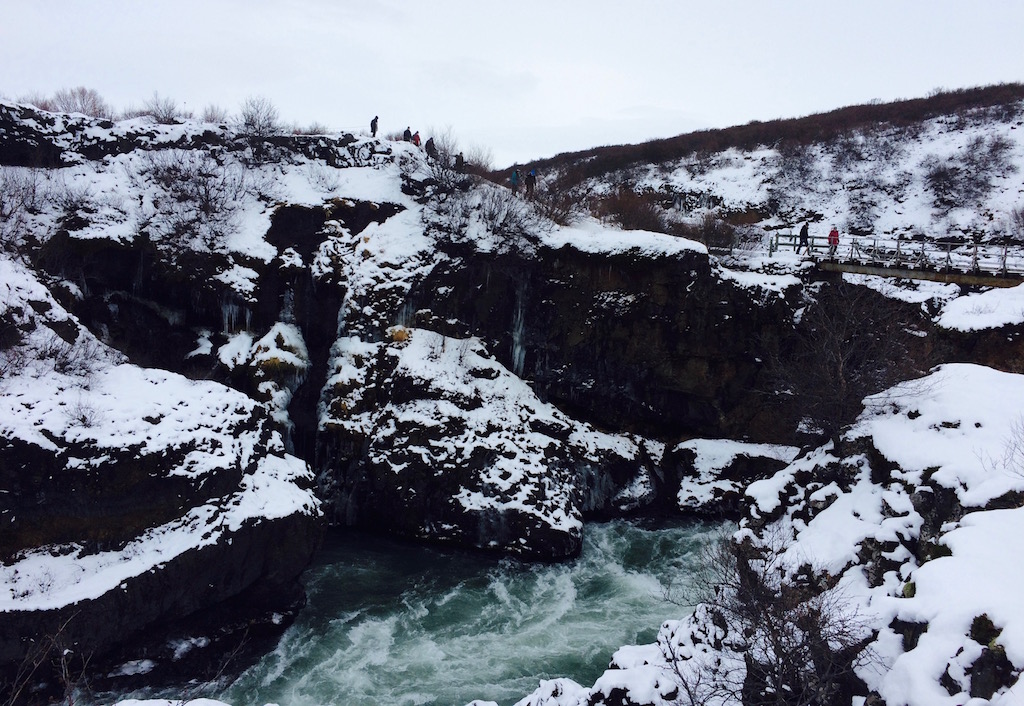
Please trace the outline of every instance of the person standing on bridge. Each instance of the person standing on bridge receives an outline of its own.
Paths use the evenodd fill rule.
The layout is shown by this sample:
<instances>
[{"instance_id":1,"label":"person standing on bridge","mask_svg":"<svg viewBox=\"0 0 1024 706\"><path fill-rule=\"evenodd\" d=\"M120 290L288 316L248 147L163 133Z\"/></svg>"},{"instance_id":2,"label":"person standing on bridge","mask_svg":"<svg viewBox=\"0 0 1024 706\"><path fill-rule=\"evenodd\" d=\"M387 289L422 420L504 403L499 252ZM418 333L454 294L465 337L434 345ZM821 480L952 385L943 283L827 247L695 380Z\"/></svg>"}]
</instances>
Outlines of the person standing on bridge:
<instances>
[{"instance_id":1,"label":"person standing on bridge","mask_svg":"<svg viewBox=\"0 0 1024 706\"><path fill-rule=\"evenodd\" d=\"M828 235L828 244L829 248L828 255L829 259L834 259L839 245L839 234L835 225L833 225Z\"/></svg>"},{"instance_id":2,"label":"person standing on bridge","mask_svg":"<svg viewBox=\"0 0 1024 706\"><path fill-rule=\"evenodd\" d=\"M806 221L799 232L799 243L796 251L798 255L806 249L806 254L810 254L808 234L809 227Z\"/></svg>"}]
</instances>

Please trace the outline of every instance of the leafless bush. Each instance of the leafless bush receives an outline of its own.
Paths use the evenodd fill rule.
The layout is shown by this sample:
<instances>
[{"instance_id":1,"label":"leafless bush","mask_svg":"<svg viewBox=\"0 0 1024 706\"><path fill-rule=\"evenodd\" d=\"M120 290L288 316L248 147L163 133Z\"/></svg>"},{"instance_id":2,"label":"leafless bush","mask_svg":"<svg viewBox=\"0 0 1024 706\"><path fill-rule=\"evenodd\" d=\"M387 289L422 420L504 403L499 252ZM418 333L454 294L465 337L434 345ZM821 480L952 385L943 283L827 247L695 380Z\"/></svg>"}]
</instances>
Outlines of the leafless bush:
<instances>
[{"instance_id":1,"label":"leafless bush","mask_svg":"<svg viewBox=\"0 0 1024 706\"><path fill-rule=\"evenodd\" d=\"M45 197L45 183L38 170L0 166L0 248L9 252L17 251L22 237L25 233L29 217L38 212Z\"/></svg>"},{"instance_id":2,"label":"leafless bush","mask_svg":"<svg viewBox=\"0 0 1024 706\"><path fill-rule=\"evenodd\" d=\"M89 401L84 398L79 397L76 401L66 407L64 413L66 419L70 425L86 428L92 428L101 422L101 415L99 409Z\"/></svg>"},{"instance_id":3,"label":"leafless bush","mask_svg":"<svg viewBox=\"0 0 1024 706\"><path fill-rule=\"evenodd\" d=\"M546 218L561 226L568 226L580 219L587 213L592 197L592 191L586 183L581 183L565 188L560 188L557 184L550 182L545 182L537 188L532 199L539 212Z\"/></svg>"},{"instance_id":4,"label":"leafless bush","mask_svg":"<svg viewBox=\"0 0 1024 706\"><path fill-rule=\"evenodd\" d=\"M954 157L941 158L933 155L924 160L926 186L932 193L934 206L945 211L951 208L971 206L981 200L992 190L994 178L1016 172L1016 167L1010 158L1012 143L1000 136L978 136L969 143L963 152Z\"/></svg>"},{"instance_id":5,"label":"leafless bush","mask_svg":"<svg viewBox=\"0 0 1024 706\"><path fill-rule=\"evenodd\" d=\"M18 98L18 103L28 104L32 105L41 110L52 112L57 112L57 107L52 97L44 95L38 92L24 95Z\"/></svg>"},{"instance_id":6,"label":"leafless bush","mask_svg":"<svg viewBox=\"0 0 1024 706\"><path fill-rule=\"evenodd\" d=\"M808 563L801 567L786 566L784 558L791 543L780 531L773 528L756 540L748 538L739 544L725 537L707 547L696 572L690 577L693 589L685 598L688 604L698 603L701 617L721 631L715 646L724 658L707 660L695 665L686 664L697 655L683 655L673 634L659 635L659 646L680 686L681 702L694 706L722 702L785 706L822 706L849 702L862 685L854 670L873 658L867 647L874 635L866 618L851 606L831 575L815 571Z\"/></svg>"},{"instance_id":7,"label":"leafless bush","mask_svg":"<svg viewBox=\"0 0 1024 706\"><path fill-rule=\"evenodd\" d=\"M53 369L58 373L74 377L89 377L96 369L97 365L104 357L103 346L90 336L79 336L72 343L51 332L49 332L37 349L37 354L40 359L52 361Z\"/></svg>"},{"instance_id":8,"label":"leafless bush","mask_svg":"<svg viewBox=\"0 0 1024 706\"><path fill-rule=\"evenodd\" d=\"M209 123L226 123L229 119L229 114L226 109L213 104L208 104L203 110L201 117L201 121Z\"/></svg>"},{"instance_id":9,"label":"leafless bush","mask_svg":"<svg viewBox=\"0 0 1024 706\"><path fill-rule=\"evenodd\" d=\"M139 107L134 104L129 104L120 113L119 118L125 120L143 117L148 118L152 117L148 111L145 108Z\"/></svg>"},{"instance_id":10,"label":"leafless bush","mask_svg":"<svg viewBox=\"0 0 1024 706\"><path fill-rule=\"evenodd\" d=\"M234 227L232 221L249 189L249 180L243 166L239 164L221 164L207 152L184 150L165 150L146 153L139 173L153 182L156 188L152 204L153 211L139 214L165 243L176 246L201 245L210 249Z\"/></svg>"},{"instance_id":11,"label":"leafless bush","mask_svg":"<svg viewBox=\"0 0 1024 706\"><path fill-rule=\"evenodd\" d=\"M480 215L489 231L511 243L536 234L551 227L529 204L515 196L510 190L490 188L483 192L480 207Z\"/></svg>"},{"instance_id":12,"label":"leafless bush","mask_svg":"<svg viewBox=\"0 0 1024 706\"><path fill-rule=\"evenodd\" d=\"M102 98L96 90L80 86L73 88L65 88L58 91L54 94L52 101L53 108L58 112L81 113L93 117L108 119L112 119L114 111Z\"/></svg>"},{"instance_id":13,"label":"leafless bush","mask_svg":"<svg viewBox=\"0 0 1024 706\"><path fill-rule=\"evenodd\" d=\"M69 181L62 175L52 189L51 200L61 212L61 224L69 230L79 230L89 223L87 216L96 212L97 208L95 194L91 185L87 183Z\"/></svg>"},{"instance_id":14,"label":"leafless bush","mask_svg":"<svg viewBox=\"0 0 1024 706\"><path fill-rule=\"evenodd\" d=\"M702 215L698 226L698 240L710 248L730 251L737 245L737 237L736 228L715 214L709 212Z\"/></svg>"},{"instance_id":15,"label":"leafless bush","mask_svg":"<svg viewBox=\"0 0 1024 706\"><path fill-rule=\"evenodd\" d=\"M18 325L24 313L19 307L14 307L7 303L0 303L0 380L16 375L26 368L28 357L22 345L24 341L24 334Z\"/></svg>"},{"instance_id":16,"label":"leafless bush","mask_svg":"<svg viewBox=\"0 0 1024 706\"><path fill-rule=\"evenodd\" d=\"M663 232L666 228L664 220L660 209L649 196L641 195L628 188L621 188L613 194L598 201L595 206L598 217L609 219L618 224L623 230L644 230L658 232Z\"/></svg>"},{"instance_id":17,"label":"leafless bush","mask_svg":"<svg viewBox=\"0 0 1024 706\"><path fill-rule=\"evenodd\" d=\"M322 123L314 122L306 126L302 126L295 124L292 128L291 132L295 135L326 135L331 132L330 128Z\"/></svg>"},{"instance_id":18,"label":"leafless bush","mask_svg":"<svg viewBox=\"0 0 1024 706\"><path fill-rule=\"evenodd\" d=\"M473 209L467 192L459 191L455 191L444 197L433 200L430 209L423 211L429 228L439 231L449 237L457 237L464 233L469 225Z\"/></svg>"},{"instance_id":19,"label":"leafless bush","mask_svg":"<svg viewBox=\"0 0 1024 706\"><path fill-rule=\"evenodd\" d=\"M459 149L457 141L453 135L450 127L442 130L431 129L431 135L436 155L428 160L428 164L433 182L433 193L438 199L443 201L455 192L468 190L473 185L473 179L466 174L465 161L463 157L463 166L459 168Z\"/></svg>"},{"instance_id":20,"label":"leafless bush","mask_svg":"<svg viewBox=\"0 0 1024 706\"><path fill-rule=\"evenodd\" d=\"M331 194L339 188L341 182L338 170L325 165L321 162L310 162L306 169L306 171L310 184L319 191L325 194Z\"/></svg>"},{"instance_id":21,"label":"leafless bush","mask_svg":"<svg viewBox=\"0 0 1024 706\"><path fill-rule=\"evenodd\" d=\"M26 638L27 648L24 658L8 676L0 674L0 690L3 706L14 706L25 703L23 699L35 685L51 679L56 681L62 691L62 703L74 704L74 694L85 685L92 654L79 649L67 638L68 627L77 613L60 624L52 634Z\"/></svg>"},{"instance_id":22,"label":"leafless bush","mask_svg":"<svg viewBox=\"0 0 1024 706\"><path fill-rule=\"evenodd\" d=\"M160 124L173 124L182 119L192 117L188 113L180 109L175 100L169 97L162 97L155 91L152 96L143 103L142 113L151 116Z\"/></svg>"},{"instance_id":23,"label":"leafless bush","mask_svg":"<svg viewBox=\"0 0 1024 706\"><path fill-rule=\"evenodd\" d=\"M259 96L250 96L242 104L239 117L241 131L248 138L252 152L253 161L258 164L265 162L271 155L267 140L281 132L281 127L279 121L279 114L276 108L268 98Z\"/></svg>"},{"instance_id":24,"label":"leafless bush","mask_svg":"<svg viewBox=\"0 0 1024 706\"><path fill-rule=\"evenodd\" d=\"M465 172L482 177L490 173L493 169L493 154L489 147L481 145L472 145L465 153Z\"/></svg>"},{"instance_id":25,"label":"leafless bush","mask_svg":"<svg viewBox=\"0 0 1024 706\"><path fill-rule=\"evenodd\" d=\"M280 133L279 114L276 108L268 98L260 96L249 96L242 104L240 111L240 116L241 127L244 133L251 136L264 138Z\"/></svg>"},{"instance_id":26,"label":"leafless bush","mask_svg":"<svg viewBox=\"0 0 1024 706\"><path fill-rule=\"evenodd\" d=\"M1008 230L1011 237L1017 242L1024 242L1024 206L1020 206L1010 211L1008 219Z\"/></svg>"}]
</instances>

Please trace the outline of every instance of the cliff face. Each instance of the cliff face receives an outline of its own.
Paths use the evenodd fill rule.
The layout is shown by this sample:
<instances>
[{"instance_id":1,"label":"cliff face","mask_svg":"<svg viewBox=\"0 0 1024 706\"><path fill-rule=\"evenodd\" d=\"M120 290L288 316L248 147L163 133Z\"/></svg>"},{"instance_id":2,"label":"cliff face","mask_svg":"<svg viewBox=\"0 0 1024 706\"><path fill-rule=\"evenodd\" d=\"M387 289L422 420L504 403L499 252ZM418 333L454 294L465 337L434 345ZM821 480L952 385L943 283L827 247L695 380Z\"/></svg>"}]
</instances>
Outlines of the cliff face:
<instances>
[{"instance_id":1,"label":"cliff face","mask_svg":"<svg viewBox=\"0 0 1024 706\"><path fill-rule=\"evenodd\" d=\"M261 402L288 449L313 466L328 517L335 522L539 557L566 557L578 552L581 518L674 506L661 490L677 483L662 468L663 443L646 440L694 435L771 435L777 431L756 392L762 367L751 341L789 326L800 282L790 275L748 286L711 262L703 245L651 233L622 234L599 226L558 229L501 189L457 179L408 145L373 140L275 139L260 146L224 127L84 124L81 119L42 119L29 131L24 108L8 107L3 115L9 142L44 152L58 150L66 176L91 185L72 212L56 203L25 231L25 245L52 279L63 303L133 362L220 381Z\"/></svg>"},{"instance_id":2,"label":"cliff face","mask_svg":"<svg viewBox=\"0 0 1024 706\"><path fill-rule=\"evenodd\" d=\"M706 252L698 249L666 256L630 246L630 238L642 241L643 235L625 233L622 252L589 251L568 245L540 249L530 257L473 255L458 258L436 269L426 283L420 311L442 321L455 319L487 341L505 366L529 381L542 397L603 428L632 431L659 438L699 434L724 436L757 434L752 425L763 406L755 394L763 367L758 359L758 336L781 332L788 325L799 290L797 279L789 277L775 292L758 286L744 289L711 265Z\"/></svg>"},{"instance_id":3,"label":"cliff face","mask_svg":"<svg viewBox=\"0 0 1024 706\"><path fill-rule=\"evenodd\" d=\"M32 272L6 255L1 258L5 338L0 396L0 512L4 528L0 549L0 663L17 663L47 641L82 658L104 653L156 623L178 620L204 607L249 594L248 615L252 617L280 609L293 600L295 580L317 546L322 529L320 504L312 492L312 475L304 462L287 454L273 420L257 402L220 384L192 381L169 371L139 368L95 338L60 306Z\"/></svg>"}]
</instances>

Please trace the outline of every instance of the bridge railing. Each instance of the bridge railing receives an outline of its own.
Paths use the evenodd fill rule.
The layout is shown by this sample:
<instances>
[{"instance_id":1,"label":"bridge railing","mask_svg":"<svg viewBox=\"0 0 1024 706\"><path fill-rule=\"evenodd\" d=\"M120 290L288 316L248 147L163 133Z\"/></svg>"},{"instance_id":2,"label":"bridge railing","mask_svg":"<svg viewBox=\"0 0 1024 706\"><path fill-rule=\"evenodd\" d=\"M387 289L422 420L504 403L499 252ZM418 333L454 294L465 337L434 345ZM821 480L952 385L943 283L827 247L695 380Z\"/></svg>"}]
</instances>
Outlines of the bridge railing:
<instances>
[{"instance_id":1,"label":"bridge railing","mask_svg":"<svg viewBox=\"0 0 1024 706\"><path fill-rule=\"evenodd\" d=\"M982 244L952 241L921 241L869 236L842 236L834 254L830 256L826 237L810 235L808 247L798 254L817 260L826 259L894 269L922 269L936 271L980 272L1003 275L1024 276L1024 249L1003 244ZM795 252L800 248L797 234L776 232L770 236L769 254L788 251Z\"/></svg>"}]
</instances>

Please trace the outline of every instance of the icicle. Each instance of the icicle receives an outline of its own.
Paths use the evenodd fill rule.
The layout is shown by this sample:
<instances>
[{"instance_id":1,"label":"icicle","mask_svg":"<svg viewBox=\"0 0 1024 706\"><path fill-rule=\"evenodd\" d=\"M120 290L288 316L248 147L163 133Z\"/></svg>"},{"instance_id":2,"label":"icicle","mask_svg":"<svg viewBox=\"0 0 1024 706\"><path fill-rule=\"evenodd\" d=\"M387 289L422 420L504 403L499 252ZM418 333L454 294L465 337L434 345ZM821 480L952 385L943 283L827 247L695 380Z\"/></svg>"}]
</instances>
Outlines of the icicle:
<instances>
[{"instance_id":1,"label":"icicle","mask_svg":"<svg viewBox=\"0 0 1024 706\"><path fill-rule=\"evenodd\" d=\"M285 323L291 324L295 324L294 303L294 292L292 287L288 287L285 291L283 298L280 320Z\"/></svg>"},{"instance_id":2,"label":"icicle","mask_svg":"<svg viewBox=\"0 0 1024 706\"><path fill-rule=\"evenodd\" d=\"M235 297L231 296L225 296L222 300L221 304L222 322L222 329L224 333L236 333L239 329L239 320L243 318L244 324L241 330L249 331L251 327L252 312L248 307L240 305Z\"/></svg>"},{"instance_id":3,"label":"icicle","mask_svg":"<svg viewBox=\"0 0 1024 706\"><path fill-rule=\"evenodd\" d=\"M513 373L518 377L522 377L525 359L524 335L525 323L525 303L527 284L525 280L518 283L516 287L516 301L512 325L512 363Z\"/></svg>"}]
</instances>

